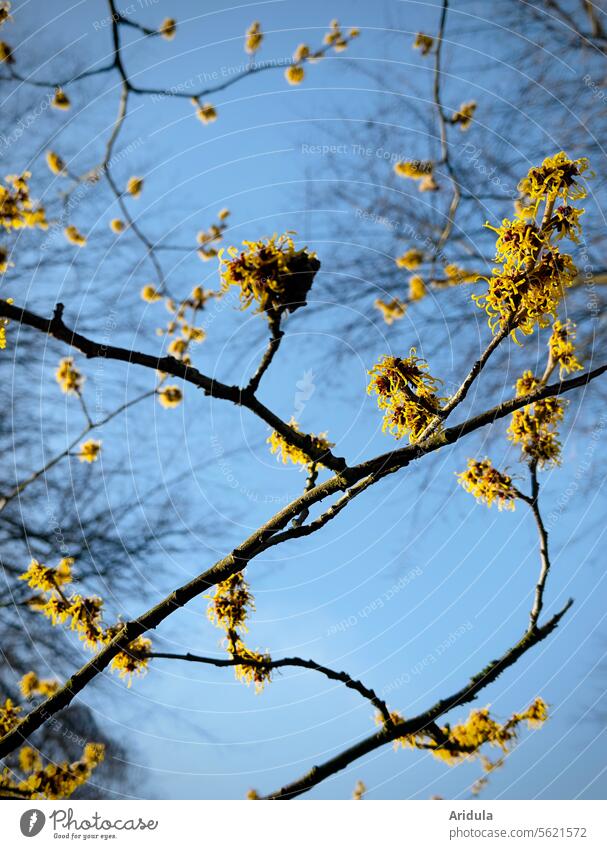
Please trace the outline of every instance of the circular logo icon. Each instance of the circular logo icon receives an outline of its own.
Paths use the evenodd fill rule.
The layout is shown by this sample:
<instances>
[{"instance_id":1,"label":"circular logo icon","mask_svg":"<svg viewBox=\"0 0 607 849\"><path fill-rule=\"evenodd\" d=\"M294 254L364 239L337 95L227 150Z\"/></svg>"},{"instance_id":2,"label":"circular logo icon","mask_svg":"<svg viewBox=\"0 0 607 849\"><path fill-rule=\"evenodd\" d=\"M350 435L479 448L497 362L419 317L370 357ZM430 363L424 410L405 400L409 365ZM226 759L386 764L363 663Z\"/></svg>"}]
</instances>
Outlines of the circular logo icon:
<instances>
[{"instance_id":1,"label":"circular logo icon","mask_svg":"<svg viewBox=\"0 0 607 849\"><path fill-rule=\"evenodd\" d=\"M20 821L20 828L23 835L28 837L32 837L38 835L44 827L45 821L45 815L40 809L28 809L22 815Z\"/></svg>"}]
</instances>

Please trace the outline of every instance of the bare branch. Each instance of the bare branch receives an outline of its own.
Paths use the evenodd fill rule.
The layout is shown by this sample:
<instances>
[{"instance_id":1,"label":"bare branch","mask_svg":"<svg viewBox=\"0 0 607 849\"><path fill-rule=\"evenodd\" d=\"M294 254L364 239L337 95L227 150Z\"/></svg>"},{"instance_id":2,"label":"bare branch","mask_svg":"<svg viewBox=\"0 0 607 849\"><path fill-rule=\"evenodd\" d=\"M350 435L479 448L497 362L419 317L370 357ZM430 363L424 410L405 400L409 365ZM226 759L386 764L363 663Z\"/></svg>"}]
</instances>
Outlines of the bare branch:
<instances>
[{"instance_id":1,"label":"bare branch","mask_svg":"<svg viewBox=\"0 0 607 849\"><path fill-rule=\"evenodd\" d=\"M274 669L289 667L296 667L308 669L321 673L328 679L344 683L346 687L357 692L371 703L381 714L385 722L392 723L389 710L385 702L377 696L373 689L365 686L360 680L354 679L347 673L337 671L313 661L298 657L289 657L266 661L257 661L236 656L229 658L217 658L196 655L191 653L183 654L156 652L149 652L149 658L157 658L172 659L199 663L221 667L231 667L241 665Z\"/></svg>"}]
</instances>

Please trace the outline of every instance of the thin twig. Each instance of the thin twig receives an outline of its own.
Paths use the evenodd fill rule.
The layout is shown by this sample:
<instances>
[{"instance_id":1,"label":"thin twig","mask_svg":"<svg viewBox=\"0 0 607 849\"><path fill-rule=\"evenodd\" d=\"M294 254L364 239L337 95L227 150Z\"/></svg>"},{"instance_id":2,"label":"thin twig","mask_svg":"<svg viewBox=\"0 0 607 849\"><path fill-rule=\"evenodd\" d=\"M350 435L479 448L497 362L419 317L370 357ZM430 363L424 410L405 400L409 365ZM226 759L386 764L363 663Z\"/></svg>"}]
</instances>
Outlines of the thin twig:
<instances>
[{"instance_id":1,"label":"thin twig","mask_svg":"<svg viewBox=\"0 0 607 849\"><path fill-rule=\"evenodd\" d=\"M385 702L377 696L373 689L365 686L360 680L354 679L346 672L333 670L312 660L298 657L288 657L277 659L256 661L236 655L231 658L217 658L197 655L190 653L182 654L158 652L150 652L148 656L152 658L172 659L199 663L221 667L230 667L242 665L271 669L294 667L309 669L320 673L331 680L339 681L348 688L357 692L371 703L381 714L385 722L391 723L390 712Z\"/></svg>"}]
</instances>

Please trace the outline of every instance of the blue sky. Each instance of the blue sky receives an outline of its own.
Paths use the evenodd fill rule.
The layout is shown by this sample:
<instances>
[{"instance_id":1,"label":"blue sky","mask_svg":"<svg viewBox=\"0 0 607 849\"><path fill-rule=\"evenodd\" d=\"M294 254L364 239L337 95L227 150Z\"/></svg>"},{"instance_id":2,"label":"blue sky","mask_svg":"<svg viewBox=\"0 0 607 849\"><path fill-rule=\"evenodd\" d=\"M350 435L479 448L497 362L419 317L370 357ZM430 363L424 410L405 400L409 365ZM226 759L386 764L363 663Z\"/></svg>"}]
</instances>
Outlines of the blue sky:
<instances>
[{"instance_id":1,"label":"blue sky","mask_svg":"<svg viewBox=\"0 0 607 849\"><path fill-rule=\"evenodd\" d=\"M428 71L410 45L415 31L437 29L438 3L293 0L247 4L176 2L134 0L127 14L150 26L173 14L180 25L174 42L127 40L127 67L139 85L189 88L192 79L222 77L243 64L242 33L257 18L267 34L260 58L283 60L300 41L319 43L331 17L363 31L351 50L310 67L301 88L288 88L278 67L213 96L220 120L203 128L187 100L136 98L116 153L127 150L114 169L120 183L133 173L145 174L146 193L134 211L150 236L184 244L225 205L232 211L229 243L292 229L308 240L322 261L310 308L288 319L286 341L261 390L262 400L286 418L296 412L303 429L328 434L351 463L392 447L374 403L366 394L367 370L383 352L406 353L419 339L444 352L434 364L450 382L467 370L442 301L429 301L407 321L388 329L377 322L369 307L382 278L363 281L369 288L368 310L349 300L348 291L361 283L336 260L340 250L373 257L377 236L336 202L310 206L310 191L325 179L325 160L305 146L326 143L334 129L365 145L365 118L381 96L368 70L397 65L411 75L412 89L430 82ZM532 516L521 505L515 513L488 511L456 486L455 475L470 457L490 452L495 464L525 475L506 441L482 431L373 487L321 533L258 557L247 570L257 607L247 639L251 647L308 657L362 679L407 717L456 689L519 638L526 625L539 562ZM311 672L285 671L259 696L234 680L231 671L159 660L129 691L116 677L99 680L80 696L102 722L126 741L140 781L124 795L176 798L243 798L250 786L267 793L374 730L372 710L358 695ZM538 732L527 732L485 791L492 798L602 798L605 793L605 738L597 707L604 693L603 487L574 492L588 464L595 464L599 450L592 431L574 430L564 441L563 466L541 477L554 560L545 613L555 612L571 594L577 602L557 632L482 693L478 701L504 719L540 695L551 705L551 720ZM110 586L103 593L117 614L134 616L171 588L206 568L304 486L304 473L278 464L264 446L268 430L248 414L187 387L183 406L167 412L151 400L112 424L105 434L99 491L112 502L116 485L137 493L166 488L189 544L177 554L159 548L151 561L125 564L136 578L132 598L115 597ZM88 232L95 261L74 255L65 268L49 270L42 260L25 291L9 293L43 314L64 296L67 317L99 338L111 317L113 341L150 351L159 350L155 328L166 319L162 306L139 303L139 287L152 279L138 243L130 236L118 242L108 236L107 221L117 213L107 197L78 205L72 220ZM370 799L465 797L481 771L478 762L450 768L421 753L385 747L312 791L312 798L348 798L358 778L366 782ZM102 3L17 3L12 37L29 69L72 40L83 62L108 58L109 40ZM46 116L45 130L77 170L95 163L115 111L118 93L114 76L72 88L73 112ZM206 321L209 337L194 360L201 370L237 384L253 371L266 341L263 318L227 307L211 311ZM216 653L220 634L205 618L206 601L199 599L171 618L153 637L157 650ZM153 375L110 363L96 379L93 364L82 365L106 406L143 388L153 386ZM217 285L217 264L165 252L170 287L183 294L196 284ZM478 44L471 37L462 62L469 72L449 81L453 101L467 99L473 62L500 50L499 33ZM395 150L423 151L435 138L409 121L406 98L395 116ZM52 373L56 347L40 367L42 404L59 409ZM31 167L35 181L50 182L41 156L30 162L14 147L10 151L11 168ZM471 336L486 344L489 331L467 296L460 303L470 311ZM43 429L48 444L60 446L74 425L69 410L58 430ZM341 328L358 313L366 344L350 341ZM454 13L456 32L478 8L471 4ZM497 394L510 395L513 376L505 370ZM341 236L344 216L352 217L351 245ZM342 283L344 298L336 303L327 286ZM169 480L182 471L192 474L173 491ZM118 485L108 472L119 465L126 474ZM57 59L38 76L62 71ZM483 408L482 383L471 402ZM452 712L451 721L467 715L467 707ZM491 90L491 71L479 86Z\"/></svg>"}]
</instances>

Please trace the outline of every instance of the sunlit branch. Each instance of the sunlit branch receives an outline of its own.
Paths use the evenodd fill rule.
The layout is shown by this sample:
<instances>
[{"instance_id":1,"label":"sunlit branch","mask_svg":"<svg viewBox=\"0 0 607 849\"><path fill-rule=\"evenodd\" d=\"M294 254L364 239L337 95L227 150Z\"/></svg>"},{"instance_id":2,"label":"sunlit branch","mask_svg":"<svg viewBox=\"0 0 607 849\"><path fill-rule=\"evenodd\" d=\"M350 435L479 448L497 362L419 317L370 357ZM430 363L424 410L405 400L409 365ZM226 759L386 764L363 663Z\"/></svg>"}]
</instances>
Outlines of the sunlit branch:
<instances>
[{"instance_id":1,"label":"sunlit branch","mask_svg":"<svg viewBox=\"0 0 607 849\"><path fill-rule=\"evenodd\" d=\"M204 390L205 394L218 399L227 400L250 410L289 442L304 451L311 460L320 462L332 471L342 471L346 466L344 459L334 456L330 450L318 450L309 435L300 433L281 419L258 400L255 394L235 386L225 384L170 356L159 357L116 346L95 342L67 327L63 321L63 305L58 304L51 319L44 318L0 299L0 316L4 316L48 334L81 351L88 358L102 358L137 364L175 376Z\"/></svg>"},{"instance_id":2,"label":"sunlit branch","mask_svg":"<svg viewBox=\"0 0 607 849\"><path fill-rule=\"evenodd\" d=\"M281 343L284 333L280 327L280 315L273 315L269 317L270 339L259 366L247 385L246 392L256 393L262 378L269 367Z\"/></svg>"}]
</instances>

